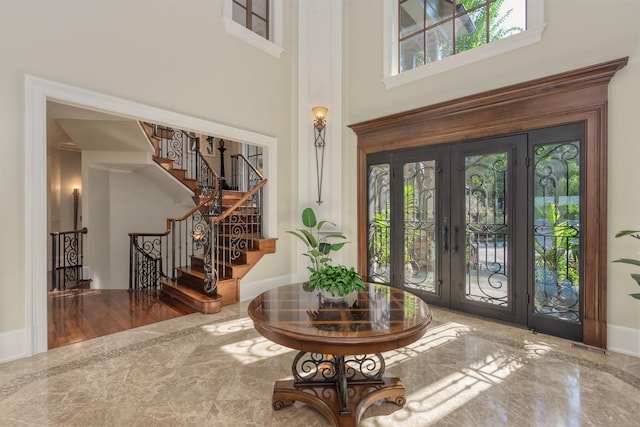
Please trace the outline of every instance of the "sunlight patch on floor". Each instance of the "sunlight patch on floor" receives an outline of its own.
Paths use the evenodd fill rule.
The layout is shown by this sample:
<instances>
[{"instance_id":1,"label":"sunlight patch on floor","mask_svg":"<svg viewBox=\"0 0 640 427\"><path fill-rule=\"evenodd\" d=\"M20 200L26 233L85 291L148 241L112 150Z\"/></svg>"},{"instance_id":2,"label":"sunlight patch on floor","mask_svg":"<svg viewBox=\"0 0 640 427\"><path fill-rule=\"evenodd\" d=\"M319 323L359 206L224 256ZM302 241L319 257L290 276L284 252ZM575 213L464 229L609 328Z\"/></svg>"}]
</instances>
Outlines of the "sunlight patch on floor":
<instances>
[{"instance_id":1,"label":"sunlight patch on floor","mask_svg":"<svg viewBox=\"0 0 640 427\"><path fill-rule=\"evenodd\" d=\"M248 318L243 318L227 322L210 324L202 326L203 330L211 335L218 336L249 330L253 330L253 322Z\"/></svg>"},{"instance_id":2,"label":"sunlight patch on floor","mask_svg":"<svg viewBox=\"0 0 640 427\"><path fill-rule=\"evenodd\" d=\"M405 362L419 354L425 353L431 350L455 340L471 332L471 328L465 325L449 322L435 327L429 328L424 336L419 340L407 346L394 350L383 353L386 365L388 367Z\"/></svg>"},{"instance_id":3,"label":"sunlight patch on floor","mask_svg":"<svg viewBox=\"0 0 640 427\"><path fill-rule=\"evenodd\" d=\"M469 367L453 373L435 382L408 396L406 409L413 413L420 413L421 422L427 421L434 422L446 416L491 387L500 384L510 375L524 366L524 361L512 356L505 356L501 351L486 356L483 360L472 363Z\"/></svg>"},{"instance_id":4,"label":"sunlight patch on floor","mask_svg":"<svg viewBox=\"0 0 640 427\"><path fill-rule=\"evenodd\" d=\"M245 340L222 346L221 349L226 352L243 365L251 364L263 360L282 355L291 352L296 351L274 343L261 337L251 339Z\"/></svg>"}]
</instances>

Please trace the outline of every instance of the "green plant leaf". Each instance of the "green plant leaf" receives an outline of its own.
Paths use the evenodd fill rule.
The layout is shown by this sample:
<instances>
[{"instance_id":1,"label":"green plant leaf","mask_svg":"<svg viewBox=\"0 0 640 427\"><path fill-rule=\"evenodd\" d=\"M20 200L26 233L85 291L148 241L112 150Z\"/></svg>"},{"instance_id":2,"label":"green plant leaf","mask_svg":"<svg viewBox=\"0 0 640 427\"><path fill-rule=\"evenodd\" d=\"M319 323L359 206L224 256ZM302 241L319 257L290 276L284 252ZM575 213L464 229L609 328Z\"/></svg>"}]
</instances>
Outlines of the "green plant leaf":
<instances>
[{"instance_id":1,"label":"green plant leaf","mask_svg":"<svg viewBox=\"0 0 640 427\"><path fill-rule=\"evenodd\" d=\"M306 237L302 234L295 231L285 231L288 233L293 235L297 237L305 243L305 245L309 246L309 242L310 243Z\"/></svg>"},{"instance_id":2,"label":"green plant leaf","mask_svg":"<svg viewBox=\"0 0 640 427\"><path fill-rule=\"evenodd\" d=\"M331 238L337 238L346 239L346 237L344 234L340 233L330 233L323 236L324 239Z\"/></svg>"},{"instance_id":3,"label":"green plant leaf","mask_svg":"<svg viewBox=\"0 0 640 427\"><path fill-rule=\"evenodd\" d=\"M336 224L330 221L324 220L323 220L319 222L317 226L317 230L321 230L324 226L326 224L330 224L336 227Z\"/></svg>"},{"instance_id":4,"label":"green plant leaf","mask_svg":"<svg viewBox=\"0 0 640 427\"><path fill-rule=\"evenodd\" d=\"M640 233L640 230L622 230L615 235L616 238L621 237L628 235L632 235L638 233ZM632 236L635 237L637 236Z\"/></svg>"},{"instance_id":5,"label":"green plant leaf","mask_svg":"<svg viewBox=\"0 0 640 427\"><path fill-rule=\"evenodd\" d=\"M309 247L314 248L318 246L318 243L316 239L313 235L313 234L306 230L299 230L305 237L307 241Z\"/></svg>"},{"instance_id":6,"label":"green plant leaf","mask_svg":"<svg viewBox=\"0 0 640 427\"><path fill-rule=\"evenodd\" d=\"M324 254L317 249L315 248L309 252L309 256L314 257L318 257Z\"/></svg>"},{"instance_id":7,"label":"green plant leaf","mask_svg":"<svg viewBox=\"0 0 640 427\"><path fill-rule=\"evenodd\" d=\"M621 258L623 259L619 259L612 261L615 262L624 263L633 265L638 266L640 267L640 260L631 259L625 258Z\"/></svg>"},{"instance_id":8,"label":"green plant leaf","mask_svg":"<svg viewBox=\"0 0 640 427\"><path fill-rule=\"evenodd\" d=\"M329 245L331 246L331 250L336 251L337 251L343 247L346 243L350 243L348 242L342 242L340 243L336 243Z\"/></svg>"},{"instance_id":9,"label":"green plant leaf","mask_svg":"<svg viewBox=\"0 0 640 427\"><path fill-rule=\"evenodd\" d=\"M639 299L640 301L640 293L635 293L633 294L628 294L631 296L636 299Z\"/></svg>"},{"instance_id":10,"label":"green plant leaf","mask_svg":"<svg viewBox=\"0 0 640 427\"><path fill-rule=\"evenodd\" d=\"M302 213L302 222L305 227L312 228L316 226L317 222L316 216L312 208L305 208Z\"/></svg>"},{"instance_id":11,"label":"green plant leaf","mask_svg":"<svg viewBox=\"0 0 640 427\"><path fill-rule=\"evenodd\" d=\"M640 274L631 274L631 277L635 280L638 285L640 285Z\"/></svg>"},{"instance_id":12,"label":"green plant leaf","mask_svg":"<svg viewBox=\"0 0 640 427\"><path fill-rule=\"evenodd\" d=\"M332 245L329 243L325 242L321 242L318 247L319 251L323 254L325 255L329 254L332 249Z\"/></svg>"}]
</instances>

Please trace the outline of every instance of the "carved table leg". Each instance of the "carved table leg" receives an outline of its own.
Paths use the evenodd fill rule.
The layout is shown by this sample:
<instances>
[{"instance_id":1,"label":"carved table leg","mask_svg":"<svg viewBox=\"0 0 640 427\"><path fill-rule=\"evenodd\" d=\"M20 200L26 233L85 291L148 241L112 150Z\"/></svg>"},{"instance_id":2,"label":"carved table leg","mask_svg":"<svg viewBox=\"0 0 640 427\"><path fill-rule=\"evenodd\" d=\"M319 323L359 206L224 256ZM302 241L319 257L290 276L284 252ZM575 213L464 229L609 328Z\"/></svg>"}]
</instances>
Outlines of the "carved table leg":
<instances>
[{"instance_id":1,"label":"carved table leg","mask_svg":"<svg viewBox=\"0 0 640 427\"><path fill-rule=\"evenodd\" d=\"M384 370L384 362L381 355L369 356L339 356L310 354L301 352L295 357L292 368L294 380L277 381L274 386L272 401L274 409L278 410L291 405L296 400L313 407L324 415L334 426L355 427L368 407L377 401L382 399L402 407L406 401L406 393L402 382L397 378L382 377ZM362 369L366 362L368 368Z\"/></svg>"}]
</instances>

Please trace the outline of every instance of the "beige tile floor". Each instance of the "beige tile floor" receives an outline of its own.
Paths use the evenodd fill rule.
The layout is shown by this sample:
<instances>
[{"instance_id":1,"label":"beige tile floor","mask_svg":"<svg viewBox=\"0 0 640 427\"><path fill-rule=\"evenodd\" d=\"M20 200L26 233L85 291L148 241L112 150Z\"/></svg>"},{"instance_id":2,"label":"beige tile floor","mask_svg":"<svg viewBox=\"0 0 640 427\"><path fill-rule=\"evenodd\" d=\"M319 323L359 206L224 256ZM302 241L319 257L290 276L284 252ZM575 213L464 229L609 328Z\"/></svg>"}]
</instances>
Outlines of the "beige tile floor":
<instances>
[{"instance_id":1,"label":"beige tile floor","mask_svg":"<svg viewBox=\"0 0 640 427\"><path fill-rule=\"evenodd\" d=\"M296 352L270 342L256 333L246 314L247 303L241 303L214 315L195 314L63 347L26 359L0 364L0 426L324 426L328 423L318 412L299 403L278 411L272 410L270 397L274 381L290 377L290 364ZM571 342L488 321L434 309L434 323L425 336L411 346L384 354L387 364L386 375L401 377L407 390L407 404L402 408L383 401L365 411L361 426L640 426L640 359L613 353L603 354L573 347Z\"/></svg>"}]
</instances>

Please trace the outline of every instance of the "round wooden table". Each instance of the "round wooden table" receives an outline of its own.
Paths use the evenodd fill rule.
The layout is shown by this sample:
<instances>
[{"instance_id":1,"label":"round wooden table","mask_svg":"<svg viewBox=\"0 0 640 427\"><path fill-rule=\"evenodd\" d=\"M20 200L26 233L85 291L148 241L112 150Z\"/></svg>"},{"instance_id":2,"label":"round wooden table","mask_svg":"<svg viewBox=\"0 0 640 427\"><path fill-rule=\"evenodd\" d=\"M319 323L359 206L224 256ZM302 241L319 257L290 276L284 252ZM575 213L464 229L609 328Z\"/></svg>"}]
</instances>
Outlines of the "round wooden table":
<instances>
[{"instance_id":1,"label":"round wooden table","mask_svg":"<svg viewBox=\"0 0 640 427\"><path fill-rule=\"evenodd\" d=\"M346 302L331 302L315 291L307 291L302 284L291 284L264 292L251 301L248 312L256 330L264 337L274 342L299 351L292 364L293 380L276 381L272 401L274 409L281 409L298 401L308 404L321 412L336 426L356 426L362 414L372 404L383 398L402 407L406 401L405 389L399 378L384 377L385 363L381 352L399 348L414 342L423 336L431 319L431 310L420 298L410 293L384 285L369 283L365 290L353 295Z\"/></svg>"}]
</instances>

